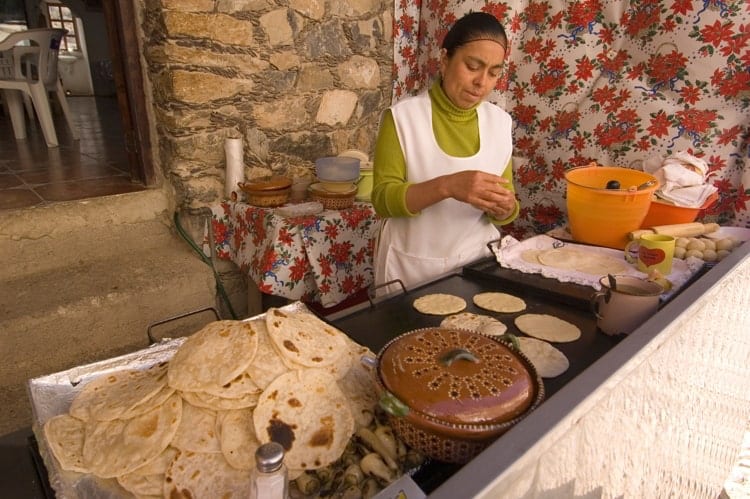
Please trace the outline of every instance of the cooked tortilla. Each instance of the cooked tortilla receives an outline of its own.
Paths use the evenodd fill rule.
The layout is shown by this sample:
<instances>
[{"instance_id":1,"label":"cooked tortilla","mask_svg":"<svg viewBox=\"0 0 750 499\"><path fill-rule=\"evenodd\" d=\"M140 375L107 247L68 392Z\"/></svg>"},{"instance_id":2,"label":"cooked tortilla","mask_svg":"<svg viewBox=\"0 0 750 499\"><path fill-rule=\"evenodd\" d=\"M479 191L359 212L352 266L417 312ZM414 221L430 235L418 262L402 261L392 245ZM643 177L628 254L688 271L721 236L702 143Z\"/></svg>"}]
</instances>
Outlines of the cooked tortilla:
<instances>
[{"instance_id":1,"label":"cooked tortilla","mask_svg":"<svg viewBox=\"0 0 750 499\"><path fill-rule=\"evenodd\" d=\"M542 340L559 343L575 341L581 337L581 330L575 325L557 317L547 314L536 314L528 313L516 317L514 322L520 331L528 335Z\"/></svg>"},{"instance_id":2,"label":"cooked tortilla","mask_svg":"<svg viewBox=\"0 0 750 499\"><path fill-rule=\"evenodd\" d=\"M156 497L161 497L165 475L165 473L144 475L132 472L116 477L118 484L137 498Z\"/></svg>"},{"instance_id":3,"label":"cooked tortilla","mask_svg":"<svg viewBox=\"0 0 750 499\"><path fill-rule=\"evenodd\" d=\"M165 474L163 497L172 498L203 498L244 499L250 497L251 477L247 470L240 470L231 466L221 453L195 453L187 451L179 453Z\"/></svg>"},{"instance_id":4,"label":"cooked tortilla","mask_svg":"<svg viewBox=\"0 0 750 499\"><path fill-rule=\"evenodd\" d=\"M289 370L285 364L283 359L272 344L264 318L251 321L258 336L258 347L256 355L246 371L254 382L261 390L267 387L275 378Z\"/></svg>"},{"instance_id":5,"label":"cooked tortilla","mask_svg":"<svg viewBox=\"0 0 750 499\"><path fill-rule=\"evenodd\" d=\"M224 320L210 323L192 335L178 348L169 364L168 375L168 384L178 390L193 391L215 390L232 381L246 371L257 351L258 340L257 335L249 322Z\"/></svg>"},{"instance_id":6,"label":"cooked tortilla","mask_svg":"<svg viewBox=\"0 0 750 499\"><path fill-rule=\"evenodd\" d=\"M569 362L565 354L547 342L533 338L527 337L518 337L521 351L531 362L540 376L544 378L550 378L558 376L564 373L569 367Z\"/></svg>"},{"instance_id":7,"label":"cooked tortilla","mask_svg":"<svg viewBox=\"0 0 750 499\"><path fill-rule=\"evenodd\" d=\"M513 313L522 311L526 308L526 304L524 300L516 296L507 293L497 292L487 292L474 295L473 300L474 304L479 307L486 310L503 313Z\"/></svg>"},{"instance_id":8,"label":"cooked tortilla","mask_svg":"<svg viewBox=\"0 0 750 499\"><path fill-rule=\"evenodd\" d=\"M466 308L466 301L462 298L454 295L441 293L433 293L415 299L412 306L419 312L430 315L447 315L460 312Z\"/></svg>"},{"instance_id":9,"label":"cooked tortilla","mask_svg":"<svg viewBox=\"0 0 750 499\"><path fill-rule=\"evenodd\" d=\"M239 398L248 395L255 394L259 394L262 390L253 380L248 372L244 371L232 380L221 386L207 386L202 390L197 390L214 396L224 398Z\"/></svg>"},{"instance_id":10,"label":"cooked tortilla","mask_svg":"<svg viewBox=\"0 0 750 499\"><path fill-rule=\"evenodd\" d=\"M83 450L84 465L97 475L104 478L110 478L130 472L158 457L170 444L179 426L182 414L182 400L178 394L173 394L165 403L149 412L128 420L98 421L90 421L86 423Z\"/></svg>"},{"instance_id":11,"label":"cooked tortilla","mask_svg":"<svg viewBox=\"0 0 750 499\"><path fill-rule=\"evenodd\" d=\"M364 355L375 359L375 354L367 348L357 345L354 355L354 359L349 370L344 376L337 380L338 385L348 402L356 427L366 427L372 422L376 406L379 399L375 381L375 374L360 361Z\"/></svg>"},{"instance_id":12,"label":"cooked tortilla","mask_svg":"<svg viewBox=\"0 0 750 499\"><path fill-rule=\"evenodd\" d=\"M237 398L228 398L220 397L204 392L186 392L180 392L183 399L194 406L199 407L216 410L225 410L249 408L254 407L259 399L260 393L249 393Z\"/></svg>"},{"instance_id":13,"label":"cooked tortilla","mask_svg":"<svg viewBox=\"0 0 750 499\"><path fill-rule=\"evenodd\" d=\"M85 430L84 422L67 414L63 414L53 417L44 423L43 431L52 453L64 470L74 471L84 473L90 472L88 468L84 463L83 454L83 449Z\"/></svg>"},{"instance_id":14,"label":"cooked tortilla","mask_svg":"<svg viewBox=\"0 0 750 499\"><path fill-rule=\"evenodd\" d=\"M205 452L221 452L219 440L216 428L217 424L217 411L209 409L198 407L183 401L183 410L180 424L171 442L172 446L182 451Z\"/></svg>"},{"instance_id":15,"label":"cooked tortilla","mask_svg":"<svg viewBox=\"0 0 750 499\"><path fill-rule=\"evenodd\" d=\"M135 407L160 393L166 388L166 398L162 392L162 401L172 394L174 390L167 388L167 363L161 363L146 369L130 369L104 374L86 383L73 400L69 412L73 416L83 420L95 419L101 421L108 421L123 417ZM159 404L155 404L151 407L141 406L143 413ZM129 414L133 416L138 414Z\"/></svg>"},{"instance_id":16,"label":"cooked tortilla","mask_svg":"<svg viewBox=\"0 0 750 499\"><path fill-rule=\"evenodd\" d=\"M271 341L279 354L297 365L318 368L331 365L340 360L340 355L346 351L347 345L345 334L312 314L307 312L299 312L289 313L272 307L266 313L266 324Z\"/></svg>"},{"instance_id":17,"label":"cooked tortilla","mask_svg":"<svg viewBox=\"0 0 750 499\"><path fill-rule=\"evenodd\" d=\"M243 470L249 470L255 467L255 451L260 445L254 431L253 420L253 411L249 409L221 411L217 417L217 426L221 451L228 463L235 468Z\"/></svg>"},{"instance_id":18,"label":"cooked tortilla","mask_svg":"<svg viewBox=\"0 0 750 499\"><path fill-rule=\"evenodd\" d=\"M304 470L321 468L337 460L343 452L353 433L354 421L348 401L331 374L321 369L306 369L308 370L292 371L278 377L264 390L253 414L253 421L256 436L261 444L273 441L280 443L286 449L285 462L290 469Z\"/></svg>"},{"instance_id":19,"label":"cooked tortilla","mask_svg":"<svg viewBox=\"0 0 750 499\"><path fill-rule=\"evenodd\" d=\"M159 474L164 474L174 458L180 451L174 447L168 446L158 457L130 473L135 474L148 475Z\"/></svg>"},{"instance_id":20,"label":"cooked tortilla","mask_svg":"<svg viewBox=\"0 0 750 499\"><path fill-rule=\"evenodd\" d=\"M129 409L122 414L119 419L130 419L148 412L164 403L169 397L175 393L175 389L167 385L165 385L160 391Z\"/></svg>"}]
</instances>

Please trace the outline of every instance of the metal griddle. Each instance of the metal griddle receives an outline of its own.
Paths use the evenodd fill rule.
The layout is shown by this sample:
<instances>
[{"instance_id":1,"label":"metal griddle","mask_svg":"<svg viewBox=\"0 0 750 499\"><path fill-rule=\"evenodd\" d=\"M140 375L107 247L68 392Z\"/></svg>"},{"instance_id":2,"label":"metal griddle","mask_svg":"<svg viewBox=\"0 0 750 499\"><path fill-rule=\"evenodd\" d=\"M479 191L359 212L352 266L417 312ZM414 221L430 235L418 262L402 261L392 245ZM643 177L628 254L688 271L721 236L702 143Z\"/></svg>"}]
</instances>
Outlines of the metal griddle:
<instances>
[{"instance_id":1,"label":"metal griddle","mask_svg":"<svg viewBox=\"0 0 750 499\"><path fill-rule=\"evenodd\" d=\"M547 400L558 390L615 346L623 338L608 336L597 330L595 317L589 309L589 298L594 292L593 288L569 283L563 283L537 275L502 269L493 259L486 259L467 266L461 271L404 293L373 303L368 307L332 320L332 324L346 333L357 342L370 348L376 353L389 341L399 335L415 329L439 325L444 317L421 314L411 305L417 297L434 293L447 293L465 298L467 305L465 311L494 316L508 327L508 333L523 336L513 323L515 317L524 313L537 313L550 314L577 325L582 331L582 337L574 342L553 344L569 358L570 368L557 378L543 379ZM486 311L475 306L472 299L476 293L494 291L511 293L525 300L527 307L523 312L505 314ZM425 493L429 493L451 477L461 466L428 460L412 477Z\"/></svg>"}]
</instances>

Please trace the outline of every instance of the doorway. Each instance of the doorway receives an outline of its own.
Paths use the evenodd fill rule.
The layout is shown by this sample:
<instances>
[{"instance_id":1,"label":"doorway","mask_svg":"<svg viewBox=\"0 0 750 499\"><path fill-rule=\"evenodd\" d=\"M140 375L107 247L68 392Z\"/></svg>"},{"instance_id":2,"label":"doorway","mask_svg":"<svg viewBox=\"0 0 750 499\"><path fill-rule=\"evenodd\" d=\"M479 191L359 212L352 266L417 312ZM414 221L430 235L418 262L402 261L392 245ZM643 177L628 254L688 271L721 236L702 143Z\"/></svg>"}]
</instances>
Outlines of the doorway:
<instances>
[{"instance_id":1,"label":"doorway","mask_svg":"<svg viewBox=\"0 0 750 499\"><path fill-rule=\"evenodd\" d=\"M99 31L105 33L104 39L87 39L86 43L106 44L109 50L109 75L113 91L108 95L70 96L68 100L73 112L81 140L73 141L61 112L55 114L56 128L60 137L60 147L46 148L38 123L28 124L28 139L16 141L10 129L9 116L0 115L0 188L0 209L21 208L54 202L110 195L144 189L157 183L153 169L140 61L138 50L136 18L132 2L128 0L62 0L72 8L86 9L85 19L100 19ZM29 4L27 0L26 9L28 19Z\"/></svg>"}]
</instances>

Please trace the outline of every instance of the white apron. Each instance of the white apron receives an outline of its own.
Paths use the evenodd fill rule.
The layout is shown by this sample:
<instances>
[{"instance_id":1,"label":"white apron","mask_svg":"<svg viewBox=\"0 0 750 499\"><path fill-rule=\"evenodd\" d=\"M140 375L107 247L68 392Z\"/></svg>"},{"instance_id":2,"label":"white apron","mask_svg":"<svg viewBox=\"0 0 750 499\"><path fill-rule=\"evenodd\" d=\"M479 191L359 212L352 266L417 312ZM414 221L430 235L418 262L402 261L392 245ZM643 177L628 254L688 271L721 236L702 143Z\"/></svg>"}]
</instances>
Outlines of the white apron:
<instances>
[{"instance_id":1,"label":"white apron","mask_svg":"<svg viewBox=\"0 0 750 499\"><path fill-rule=\"evenodd\" d=\"M481 211L468 204L452 199L446 199L425 209L415 217L388 218L382 228L376 253L375 284L380 285L399 278L408 290L448 273L468 263L491 254L486 244L499 236L498 230ZM490 103L484 102L477 107L480 136L480 149L475 155L468 157L453 157L442 151L435 138L432 126L432 110L429 95L425 92L417 96L404 99L391 108L399 140L405 158L408 182L419 183L443 175L466 170L479 170L501 175L510 161L512 150L511 130L512 121L508 113ZM397 285L377 290L379 295L399 290Z\"/></svg>"}]
</instances>

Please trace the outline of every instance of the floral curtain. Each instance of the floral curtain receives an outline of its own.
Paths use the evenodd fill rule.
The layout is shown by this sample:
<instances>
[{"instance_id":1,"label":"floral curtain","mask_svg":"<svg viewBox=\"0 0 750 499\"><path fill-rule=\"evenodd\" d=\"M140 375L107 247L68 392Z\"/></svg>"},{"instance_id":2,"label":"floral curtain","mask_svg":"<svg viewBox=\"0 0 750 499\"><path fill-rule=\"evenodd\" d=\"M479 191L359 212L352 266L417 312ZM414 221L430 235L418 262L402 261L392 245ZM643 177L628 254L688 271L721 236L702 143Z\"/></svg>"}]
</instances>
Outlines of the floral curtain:
<instances>
[{"instance_id":1,"label":"floral curtain","mask_svg":"<svg viewBox=\"0 0 750 499\"><path fill-rule=\"evenodd\" d=\"M709 167L709 182L718 187L719 201L703 213L704 221L716 221L723 225L750 226L750 2L743 0L667 0L611 0L483 2L467 0L414 2L396 1L394 23L394 101L425 88L437 73L440 43L452 22L469 11L484 11L494 14L505 25L510 41L506 70L490 100L509 111L514 119L514 165L516 186L523 211L508 231L519 238L566 224L564 171L591 163L640 169L644 160L683 151L705 160Z\"/></svg>"}]
</instances>

